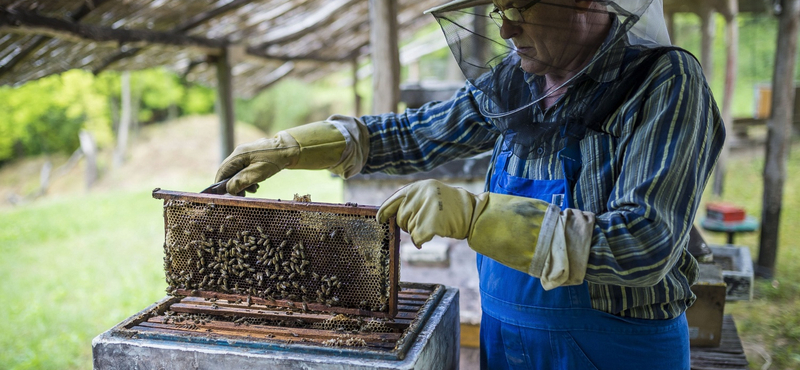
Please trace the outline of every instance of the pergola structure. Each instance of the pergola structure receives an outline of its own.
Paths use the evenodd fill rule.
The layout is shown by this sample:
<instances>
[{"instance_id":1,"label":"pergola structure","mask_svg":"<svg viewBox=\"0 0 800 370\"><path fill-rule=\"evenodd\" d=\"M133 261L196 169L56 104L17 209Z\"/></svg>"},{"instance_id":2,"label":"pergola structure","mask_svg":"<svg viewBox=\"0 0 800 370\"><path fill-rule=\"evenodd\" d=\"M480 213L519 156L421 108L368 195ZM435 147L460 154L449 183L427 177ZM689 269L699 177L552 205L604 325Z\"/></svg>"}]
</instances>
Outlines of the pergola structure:
<instances>
[{"instance_id":1,"label":"pergola structure","mask_svg":"<svg viewBox=\"0 0 800 370\"><path fill-rule=\"evenodd\" d=\"M373 105L384 110L394 110L399 99L399 70L398 39L407 39L415 32L434 21L432 17L423 15L424 10L438 4L438 0L198 0L0 0L0 85L13 85L78 68L98 73L105 70L130 70L166 66L185 76L187 80L218 87L223 154L233 150L233 95L250 96L289 76L313 80L345 68L350 68L370 54L373 63L382 67L374 68L373 80L380 88Z\"/></svg>"}]
</instances>

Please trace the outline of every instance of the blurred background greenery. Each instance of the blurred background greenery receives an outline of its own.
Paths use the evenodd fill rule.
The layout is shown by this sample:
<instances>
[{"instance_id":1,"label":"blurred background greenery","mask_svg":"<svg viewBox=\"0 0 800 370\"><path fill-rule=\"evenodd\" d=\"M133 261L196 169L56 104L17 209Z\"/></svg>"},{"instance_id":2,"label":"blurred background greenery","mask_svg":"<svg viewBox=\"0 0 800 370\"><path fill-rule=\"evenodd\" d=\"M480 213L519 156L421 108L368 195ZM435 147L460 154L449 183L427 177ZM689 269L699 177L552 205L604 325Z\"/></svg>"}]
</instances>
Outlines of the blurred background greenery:
<instances>
[{"instance_id":1,"label":"blurred background greenery","mask_svg":"<svg viewBox=\"0 0 800 370\"><path fill-rule=\"evenodd\" d=\"M85 369L91 367L91 339L165 295L162 265L163 223L160 203L149 196L153 187L195 192L211 183L219 160L214 90L182 80L179 76L163 69L131 72L131 89L135 99L135 118L127 161L120 167L112 167L112 153L119 115L120 72L104 72L96 76L84 71L71 71L14 87L0 87L0 225L0 322L0 369ZM800 369L800 306L796 305L800 286L800 228L794 227L800 216L800 154L793 152L788 165L776 279L757 282L753 301L730 303L725 308L736 320L753 369L770 361L773 369ZM355 114L350 71L311 84L285 79L254 97L236 100L237 143L251 141L285 128L321 119L333 113ZM768 15L740 15L739 70L733 110L735 118L753 115L755 86L771 82L777 21ZM763 147L733 152L723 197L717 198L706 191L702 201L725 200L744 206L750 215L760 215L762 196ZM314 201L342 202L342 181L324 172L284 171L263 185L256 196L287 199L295 194L312 194ZM100 180L87 192L83 184L81 165L65 169L61 176L53 179L46 195L30 202L24 200L39 187L39 171L48 160L57 168L79 147L77 134L81 129L92 132L99 146ZM675 43L699 55L700 21L694 16L677 14ZM716 37L711 82L717 101L721 103L725 56L723 37ZM441 76L450 54L443 50L423 58L422 78ZM736 243L749 247L755 257L758 250L758 234L739 236ZM365 103L360 113L368 112L370 81L360 81L358 91ZM724 235L706 235L711 243L724 244ZM724 20L717 19L717 35L724 35ZM752 133L764 137L763 126ZM4 200L14 198L16 206Z\"/></svg>"}]
</instances>

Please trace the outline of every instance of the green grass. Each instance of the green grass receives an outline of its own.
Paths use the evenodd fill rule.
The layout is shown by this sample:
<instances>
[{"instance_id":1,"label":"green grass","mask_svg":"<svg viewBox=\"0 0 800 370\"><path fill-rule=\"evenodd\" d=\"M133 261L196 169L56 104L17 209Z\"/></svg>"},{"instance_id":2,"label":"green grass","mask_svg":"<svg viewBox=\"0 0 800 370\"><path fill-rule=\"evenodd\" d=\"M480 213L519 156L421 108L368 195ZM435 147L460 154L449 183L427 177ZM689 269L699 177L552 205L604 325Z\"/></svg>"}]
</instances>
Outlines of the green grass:
<instances>
[{"instance_id":1,"label":"green grass","mask_svg":"<svg viewBox=\"0 0 800 370\"><path fill-rule=\"evenodd\" d=\"M0 369L91 369L91 339L163 297L165 288L162 263L163 223L161 202L152 198L149 190L96 194L46 201L15 209L0 211L0 287ZM294 193L311 194L314 201L342 202L342 181L322 171L284 171L261 185L258 195L264 197L291 199Z\"/></svg>"},{"instance_id":2,"label":"green grass","mask_svg":"<svg viewBox=\"0 0 800 370\"><path fill-rule=\"evenodd\" d=\"M96 194L42 201L23 207L0 211L0 295L0 369L86 369L91 367L91 339L164 296L165 286L162 265L163 224L161 202L151 198L150 188L136 191ZM728 302L726 311L733 314L748 353L752 368L758 369L763 361L757 350L762 348L772 359L772 369L800 369L800 273L800 204L800 151L794 150L787 169L778 262L775 279L756 283L754 300L747 302ZM295 194L311 194L315 202L342 202L342 182L323 171L284 171L261 184L257 197L289 199ZM704 201L725 200L744 206L748 213L760 217L763 153L752 156L736 156L730 160L724 197L716 198L705 192ZM737 235L736 243L750 247L753 258L757 257L758 234ZM705 233L711 244L724 244L724 235ZM200 189L206 182L192 180L185 189Z\"/></svg>"},{"instance_id":3,"label":"green grass","mask_svg":"<svg viewBox=\"0 0 800 370\"><path fill-rule=\"evenodd\" d=\"M756 281L753 300L745 302L728 302L725 312L732 313L748 353L748 358L753 369L760 369L764 362L763 353L771 357L772 363L771 369L800 369L800 306L798 300L800 296L800 229L798 225L800 217L800 155L796 141L788 164L781 217L777 265L774 279ZM762 175L764 164L763 152L754 157L740 156L731 160L726 178L724 197L714 198L707 189L704 201L717 200L728 201L745 207L747 213L760 218L763 189ZM736 244L749 247L754 260L758 258L759 233L736 236ZM708 241L714 244L725 244L725 235L706 233Z\"/></svg>"}]
</instances>

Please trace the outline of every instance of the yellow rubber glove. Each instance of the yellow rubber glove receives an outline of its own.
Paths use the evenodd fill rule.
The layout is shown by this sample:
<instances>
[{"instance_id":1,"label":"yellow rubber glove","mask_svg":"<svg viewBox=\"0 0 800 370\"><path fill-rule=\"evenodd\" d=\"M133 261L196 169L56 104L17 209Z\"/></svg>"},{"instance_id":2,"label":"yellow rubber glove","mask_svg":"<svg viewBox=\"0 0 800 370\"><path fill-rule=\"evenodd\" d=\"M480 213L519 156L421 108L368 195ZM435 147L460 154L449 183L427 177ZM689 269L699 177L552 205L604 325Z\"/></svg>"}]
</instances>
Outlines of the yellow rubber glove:
<instances>
[{"instance_id":1,"label":"yellow rubber glove","mask_svg":"<svg viewBox=\"0 0 800 370\"><path fill-rule=\"evenodd\" d=\"M435 180L424 180L403 187L383 203L376 216L381 223L394 216L400 228L408 232L415 246L419 247L432 239L434 235L466 240L472 249L509 267L542 279L543 286L548 289L563 285L573 285L582 283L585 273L594 221L594 214L574 210L566 210L562 213L559 207L536 199L487 192L475 195L463 189L452 187Z\"/></svg>"},{"instance_id":2,"label":"yellow rubber glove","mask_svg":"<svg viewBox=\"0 0 800 370\"><path fill-rule=\"evenodd\" d=\"M227 193L236 194L272 176L285 168L300 169L323 169L335 166L341 162L346 145L345 137L337 127L328 122L324 121L308 124L278 132L273 138L266 138L250 143L237 146L233 153L225 159L218 170L215 182L231 177L227 184Z\"/></svg>"}]
</instances>

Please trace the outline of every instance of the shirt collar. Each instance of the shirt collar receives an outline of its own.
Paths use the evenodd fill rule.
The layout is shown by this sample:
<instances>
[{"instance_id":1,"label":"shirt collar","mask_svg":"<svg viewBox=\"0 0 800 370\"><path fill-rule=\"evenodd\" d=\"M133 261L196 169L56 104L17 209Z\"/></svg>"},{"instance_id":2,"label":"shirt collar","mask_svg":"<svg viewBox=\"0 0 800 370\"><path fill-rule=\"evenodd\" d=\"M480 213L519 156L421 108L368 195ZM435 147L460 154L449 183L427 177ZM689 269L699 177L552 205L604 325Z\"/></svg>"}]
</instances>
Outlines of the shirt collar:
<instances>
[{"instance_id":1,"label":"shirt collar","mask_svg":"<svg viewBox=\"0 0 800 370\"><path fill-rule=\"evenodd\" d=\"M628 44L627 36L627 32L623 24L619 22L617 17L613 16L611 28L603 43L594 56L595 60L584 73L589 77L598 82L602 83L612 81L616 79L620 76L622 66Z\"/></svg>"}]
</instances>

